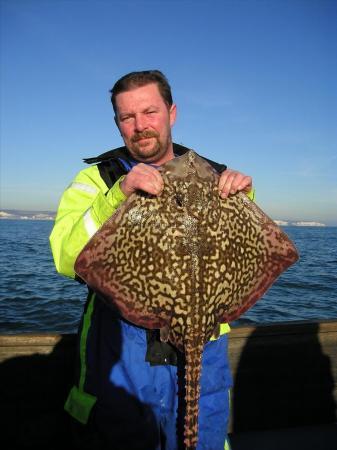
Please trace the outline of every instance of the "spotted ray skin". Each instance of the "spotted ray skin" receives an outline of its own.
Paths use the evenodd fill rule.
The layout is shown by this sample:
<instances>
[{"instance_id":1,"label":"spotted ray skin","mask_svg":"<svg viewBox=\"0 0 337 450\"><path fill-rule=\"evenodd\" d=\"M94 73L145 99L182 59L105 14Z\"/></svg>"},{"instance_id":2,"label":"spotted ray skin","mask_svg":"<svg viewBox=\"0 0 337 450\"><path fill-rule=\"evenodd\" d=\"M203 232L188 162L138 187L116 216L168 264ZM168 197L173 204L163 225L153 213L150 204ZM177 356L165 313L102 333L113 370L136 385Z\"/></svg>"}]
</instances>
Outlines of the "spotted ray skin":
<instances>
[{"instance_id":1,"label":"spotted ray skin","mask_svg":"<svg viewBox=\"0 0 337 450\"><path fill-rule=\"evenodd\" d=\"M185 445L188 450L196 449L198 434L198 404L200 392L201 359L204 346L209 340L220 323L235 320L258 300L282 272L297 260L298 255L295 247L282 230L241 192L222 201L217 190L219 176L209 164L195 153L191 151L161 166L160 170L164 180L164 190L159 198L140 193L131 195L128 199L91 239L77 259L74 271L94 290L102 295L116 307L124 318L137 325L151 329L159 328L168 330L168 340L186 355L186 394Z\"/></svg>"}]
</instances>

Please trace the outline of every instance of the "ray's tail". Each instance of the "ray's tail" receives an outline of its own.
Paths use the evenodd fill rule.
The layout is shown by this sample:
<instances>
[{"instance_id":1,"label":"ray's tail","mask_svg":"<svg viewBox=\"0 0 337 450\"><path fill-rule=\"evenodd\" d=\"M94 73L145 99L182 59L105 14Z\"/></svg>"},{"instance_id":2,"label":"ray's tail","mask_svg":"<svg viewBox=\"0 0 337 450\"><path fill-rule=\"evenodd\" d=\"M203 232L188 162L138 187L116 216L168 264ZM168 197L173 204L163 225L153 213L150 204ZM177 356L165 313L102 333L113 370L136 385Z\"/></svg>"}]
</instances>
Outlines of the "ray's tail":
<instances>
[{"instance_id":1,"label":"ray's tail","mask_svg":"<svg viewBox=\"0 0 337 450\"><path fill-rule=\"evenodd\" d=\"M202 344L193 345L191 341L188 341L185 346L185 351L186 363L185 370L186 392L186 411L185 418L184 439L184 443L186 447L186 450L195 450L198 442L198 424L199 408L200 388L201 364L203 348Z\"/></svg>"}]
</instances>

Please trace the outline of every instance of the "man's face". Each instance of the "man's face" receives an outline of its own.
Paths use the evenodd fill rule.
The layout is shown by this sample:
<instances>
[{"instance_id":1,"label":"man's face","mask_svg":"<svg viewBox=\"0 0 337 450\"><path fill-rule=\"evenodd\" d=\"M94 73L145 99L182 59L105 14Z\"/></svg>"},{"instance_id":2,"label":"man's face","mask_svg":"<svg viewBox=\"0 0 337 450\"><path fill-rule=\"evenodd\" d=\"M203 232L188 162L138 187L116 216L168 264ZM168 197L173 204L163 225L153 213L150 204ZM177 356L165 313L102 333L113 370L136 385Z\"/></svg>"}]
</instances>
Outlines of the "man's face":
<instances>
[{"instance_id":1,"label":"man's face","mask_svg":"<svg viewBox=\"0 0 337 450\"><path fill-rule=\"evenodd\" d=\"M115 120L125 143L132 156L139 161L161 164L173 158L171 130L176 118L176 105L170 107L165 103L159 91L157 84L152 83L147 85L128 91L117 94L116 99L116 115Z\"/></svg>"}]
</instances>

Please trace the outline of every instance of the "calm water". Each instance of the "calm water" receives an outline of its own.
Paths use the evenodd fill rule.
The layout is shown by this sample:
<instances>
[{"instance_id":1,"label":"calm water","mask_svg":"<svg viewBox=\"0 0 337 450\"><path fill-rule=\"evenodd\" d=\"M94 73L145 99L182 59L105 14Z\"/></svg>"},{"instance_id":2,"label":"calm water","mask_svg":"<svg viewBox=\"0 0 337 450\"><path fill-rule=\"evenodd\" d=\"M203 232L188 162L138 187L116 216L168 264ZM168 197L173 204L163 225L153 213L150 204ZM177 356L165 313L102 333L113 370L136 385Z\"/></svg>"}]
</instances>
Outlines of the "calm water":
<instances>
[{"instance_id":1,"label":"calm water","mask_svg":"<svg viewBox=\"0 0 337 450\"><path fill-rule=\"evenodd\" d=\"M49 248L48 236L54 223L47 221L24 221L0 220L0 333L43 332L75 332L86 295L86 288L74 281L61 276L56 273ZM284 230L295 243L300 253L300 261L282 274L273 286L257 304L236 322L237 324L252 323L262 324L275 322L337 318L337 228L333 227L320 228L310 227L285 227Z\"/></svg>"}]
</instances>

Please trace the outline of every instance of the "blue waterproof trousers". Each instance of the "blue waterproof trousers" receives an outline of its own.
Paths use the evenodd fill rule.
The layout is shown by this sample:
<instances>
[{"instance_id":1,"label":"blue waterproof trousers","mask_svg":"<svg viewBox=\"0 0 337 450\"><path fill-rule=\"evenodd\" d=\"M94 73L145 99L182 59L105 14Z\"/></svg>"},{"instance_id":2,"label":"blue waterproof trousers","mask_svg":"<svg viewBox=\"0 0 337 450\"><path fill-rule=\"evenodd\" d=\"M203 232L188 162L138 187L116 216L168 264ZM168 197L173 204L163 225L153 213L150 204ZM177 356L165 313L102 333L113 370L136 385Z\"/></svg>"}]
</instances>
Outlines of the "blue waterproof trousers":
<instances>
[{"instance_id":1,"label":"blue waterproof trousers","mask_svg":"<svg viewBox=\"0 0 337 450\"><path fill-rule=\"evenodd\" d=\"M183 437L184 415L181 398L184 396L182 367L169 365L152 366L145 361L146 345L146 331L119 320L121 343L115 361L109 371L110 393L106 390L99 395L93 413L94 420L102 433L110 437L108 441L125 442L125 449L147 448L149 450L177 450L183 447ZM232 383L227 354L227 335L221 335L218 340L207 343L204 352L202 362L201 391L199 421L199 438L197 450L224 450L225 444L229 412L229 389ZM116 427L118 427L118 439L116 435Z\"/></svg>"},{"instance_id":2,"label":"blue waterproof trousers","mask_svg":"<svg viewBox=\"0 0 337 450\"><path fill-rule=\"evenodd\" d=\"M119 318L101 301L92 302L93 309L88 308L84 320L80 329L78 380L74 388L79 395L70 394L66 406L67 411L75 418L82 409L83 402L82 395L92 398L92 406L86 422L78 418L83 425L76 421L74 426L79 428L75 434L80 438L76 448L94 450L184 450L183 440L184 422L184 356L178 352L178 365L152 365L146 361L147 342L146 331ZM202 357L201 394L199 405L199 437L197 450L224 450L225 446L229 413L229 390L232 384L232 380L227 351L229 337L225 334L206 344Z\"/></svg>"}]
</instances>

